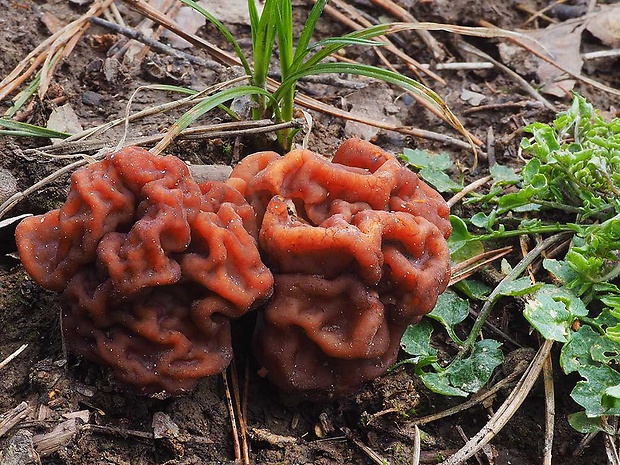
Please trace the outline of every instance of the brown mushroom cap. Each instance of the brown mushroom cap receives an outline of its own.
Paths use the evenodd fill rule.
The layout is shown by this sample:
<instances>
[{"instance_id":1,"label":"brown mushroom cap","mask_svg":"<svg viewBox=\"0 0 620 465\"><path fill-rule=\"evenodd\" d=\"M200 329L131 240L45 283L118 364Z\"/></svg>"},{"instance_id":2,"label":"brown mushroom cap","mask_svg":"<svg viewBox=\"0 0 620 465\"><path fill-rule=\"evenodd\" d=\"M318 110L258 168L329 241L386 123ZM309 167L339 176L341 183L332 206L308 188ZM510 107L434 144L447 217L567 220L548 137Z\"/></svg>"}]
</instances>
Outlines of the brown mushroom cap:
<instances>
[{"instance_id":1,"label":"brown mushroom cap","mask_svg":"<svg viewBox=\"0 0 620 465\"><path fill-rule=\"evenodd\" d=\"M85 357L110 366L118 378L149 392L161 390L177 393L190 389L199 378L223 371L231 359L229 319L240 316L268 297L272 291L273 277L260 258L256 245L257 232L255 215L252 209L237 191L221 183L195 184L185 164L177 158L156 156L140 148L129 147L75 172L67 202L60 209L21 221L16 231L18 250L28 273L42 286L63 292L63 329L69 349Z\"/></svg>"},{"instance_id":2,"label":"brown mushroom cap","mask_svg":"<svg viewBox=\"0 0 620 465\"><path fill-rule=\"evenodd\" d=\"M392 155L367 142L353 140L343 143L332 161L307 150L294 150L282 157L263 152L246 158L233 171L229 183L242 187L242 191L256 211L260 223L259 244L264 259L275 275L274 297L260 314L255 336L256 353L270 380L283 389L314 399L346 395L358 389L361 384L385 372L396 359L402 334L408 325L416 322L434 307L437 297L447 286L450 270L446 238L450 235L449 210L441 196L408 170Z\"/></svg>"}]
</instances>

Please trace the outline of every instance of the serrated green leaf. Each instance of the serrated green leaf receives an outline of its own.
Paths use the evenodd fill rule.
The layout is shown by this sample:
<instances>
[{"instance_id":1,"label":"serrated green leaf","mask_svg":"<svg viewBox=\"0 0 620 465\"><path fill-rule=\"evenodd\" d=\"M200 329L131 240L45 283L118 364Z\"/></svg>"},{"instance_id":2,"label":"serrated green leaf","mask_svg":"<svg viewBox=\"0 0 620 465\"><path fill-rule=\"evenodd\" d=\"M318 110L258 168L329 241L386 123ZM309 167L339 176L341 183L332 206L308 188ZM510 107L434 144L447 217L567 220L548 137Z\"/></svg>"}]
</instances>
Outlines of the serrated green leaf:
<instances>
[{"instance_id":1,"label":"serrated green leaf","mask_svg":"<svg viewBox=\"0 0 620 465\"><path fill-rule=\"evenodd\" d=\"M445 173L437 169L429 167L423 167L417 174L426 182L435 188L437 191L442 193L447 192L459 192L463 187L462 185L454 181Z\"/></svg>"},{"instance_id":2,"label":"serrated green leaf","mask_svg":"<svg viewBox=\"0 0 620 465\"><path fill-rule=\"evenodd\" d=\"M401 347L403 351L412 356L407 363L421 364L422 361L427 362L423 365L436 361L437 350L430 346L430 341L433 330L432 324L426 318L414 325L410 325L405 331L401 339Z\"/></svg>"},{"instance_id":3,"label":"serrated green leaf","mask_svg":"<svg viewBox=\"0 0 620 465\"><path fill-rule=\"evenodd\" d=\"M490 169L490 173L495 183L513 184L521 181L522 179L521 175L517 174L512 168L496 163Z\"/></svg>"},{"instance_id":4,"label":"serrated green leaf","mask_svg":"<svg viewBox=\"0 0 620 465\"><path fill-rule=\"evenodd\" d=\"M615 397L607 395L607 388L612 388L620 384L620 373L606 365L598 366L589 365L580 367L579 374L586 379L578 382L571 393L573 400L583 407L587 416L592 417L603 415L616 415L620 414L620 403L616 403Z\"/></svg>"},{"instance_id":5,"label":"serrated green leaf","mask_svg":"<svg viewBox=\"0 0 620 465\"><path fill-rule=\"evenodd\" d=\"M452 339L460 345L462 342L455 332L455 327L467 318L469 311L469 305L467 301L461 298L453 291L447 290L437 298L437 302L432 312L427 315L430 318L434 319L442 324Z\"/></svg>"},{"instance_id":6,"label":"serrated green leaf","mask_svg":"<svg viewBox=\"0 0 620 465\"><path fill-rule=\"evenodd\" d=\"M481 300L485 299L485 297L489 295L492 290L492 287L486 283L482 281L476 280L467 279L460 281L453 286L468 297L472 299Z\"/></svg>"},{"instance_id":7,"label":"serrated green leaf","mask_svg":"<svg viewBox=\"0 0 620 465\"><path fill-rule=\"evenodd\" d=\"M503 355L500 349L501 344L494 340L490 339L487 339L476 342L470 356L464 359L455 361L446 371L450 380L450 384L460 389L469 393L474 393L481 389L488 381L496 367L503 363Z\"/></svg>"},{"instance_id":8,"label":"serrated green leaf","mask_svg":"<svg viewBox=\"0 0 620 465\"><path fill-rule=\"evenodd\" d=\"M532 283L529 277L527 276L513 280L501 285L500 289L498 291L498 296L509 296L513 297L517 296L521 296L533 293L533 292L542 287L542 284L538 283Z\"/></svg>"},{"instance_id":9,"label":"serrated green leaf","mask_svg":"<svg viewBox=\"0 0 620 465\"><path fill-rule=\"evenodd\" d=\"M529 298L527 300L524 311L524 316L536 330L540 332L542 336L547 339L562 342L567 342L570 328L577 317L583 316L587 315L588 311L582 301L565 289L556 287L551 285L545 285Z\"/></svg>"},{"instance_id":10,"label":"serrated green leaf","mask_svg":"<svg viewBox=\"0 0 620 465\"><path fill-rule=\"evenodd\" d=\"M404 148L401 157L405 162L419 169L428 168L440 171L445 171L453 167L453 163L448 153L444 152L436 153L425 150L417 149Z\"/></svg>"},{"instance_id":11,"label":"serrated green leaf","mask_svg":"<svg viewBox=\"0 0 620 465\"><path fill-rule=\"evenodd\" d=\"M560 357L560 364L565 373L568 374L578 371L582 367L594 364L590 352L590 347L597 342L601 335L593 330L589 325L584 325L576 332L572 334L568 342L562 346Z\"/></svg>"},{"instance_id":12,"label":"serrated green leaf","mask_svg":"<svg viewBox=\"0 0 620 465\"><path fill-rule=\"evenodd\" d=\"M451 385L447 376L443 373L423 373L419 377L428 389L435 393L447 396L467 397L469 393Z\"/></svg>"},{"instance_id":13,"label":"serrated green leaf","mask_svg":"<svg viewBox=\"0 0 620 465\"><path fill-rule=\"evenodd\" d=\"M613 434L613 429L607 423L603 423L601 416L589 417L583 412L576 412L576 413L568 415L568 423L577 431L586 434L601 431L605 432L609 434Z\"/></svg>"},{"instance_id":14,"label":"serrated green leaf","mask_svg":"<svg viewBox=\"0 0 620 465\"><path fill-rule=\"evenodd\" d=\"M572 269L570 265L565 261L561 261L553 259L543 259L543 267L553 275L560 283L565 284L572 282L576 279L578 275L576 271Z\"/></svg>"}]
</instances>

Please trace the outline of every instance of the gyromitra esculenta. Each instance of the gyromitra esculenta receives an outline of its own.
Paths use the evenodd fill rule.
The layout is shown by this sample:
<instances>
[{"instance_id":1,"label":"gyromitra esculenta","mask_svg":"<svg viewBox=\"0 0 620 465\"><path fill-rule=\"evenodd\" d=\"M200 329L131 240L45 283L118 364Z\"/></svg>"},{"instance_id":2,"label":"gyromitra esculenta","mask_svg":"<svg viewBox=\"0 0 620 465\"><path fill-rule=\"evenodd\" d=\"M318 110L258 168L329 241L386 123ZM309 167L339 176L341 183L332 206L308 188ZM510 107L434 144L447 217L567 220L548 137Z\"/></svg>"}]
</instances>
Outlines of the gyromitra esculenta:
<instances>
[{"instance_id":1,"label":"gyromitra esculenta","mask_svg":"<svg viewBox=\"0 0 620 465\"><path fill-rule=\"evenodd\" d=\"M341 146L331 161L307 150L294 150L282 157L270 151L247 156L234 170L228 182L242 193L257 212L260 226L259 245L265 261L275 274L274 296L259 316L255 336L256 355L268 378L282 389L310 398L327 398L349 394L366 382L384 373L397 357L400 339L407 326L417 321L434 307L437 297L446 288L449 278L449 255L446 239L451 232L448 207L441 196L399 163L394 156L367 142L352 139Z\"/></svg>"},{"instance_id":2,"label":"gyromitra esculenta","mask_svg":"<svg viewBox=\"0 0 620 465\"><path fill-rule=\"evenodd\" d=\"M197 183L193 181L185 164L176 157L155 156L140 148L130 147L74 172L67 202L60 209L26 219L18 225L16 236L20 257L28 273L42 286L62 292L62 327L69 350L110 367L118 378L149 393L163 390L175 394L191 389L199 378L221 372L230 362L232 355L229 319L238 317L270 296L273 285L273 276L262 262L256 245L257 229L255 213L238 191L222 183Z\"/></svg>"}]
</instances>

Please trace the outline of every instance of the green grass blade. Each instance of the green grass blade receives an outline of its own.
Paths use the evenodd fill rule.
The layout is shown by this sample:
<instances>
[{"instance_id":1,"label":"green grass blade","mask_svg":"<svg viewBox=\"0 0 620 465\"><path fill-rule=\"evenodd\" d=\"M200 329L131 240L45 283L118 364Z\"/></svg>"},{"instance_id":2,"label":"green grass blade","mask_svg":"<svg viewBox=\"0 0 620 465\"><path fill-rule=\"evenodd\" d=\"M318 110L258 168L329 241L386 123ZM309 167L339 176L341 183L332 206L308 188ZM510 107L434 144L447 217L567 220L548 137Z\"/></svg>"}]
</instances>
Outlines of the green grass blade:
<instances>
[{"instance_id":1,"label":"green grass blade","mask_svg":"<svg viewBox=\"0 0 620 465\"><path fill-rule=\"evenodd\" d=\"M165 149L174 138L178 136L181 132L196 120L209 111L218 106L232 99L246 95L260 95L270 100L273 100L272 94L256 86L240 86L233 88L224 90L217 93L202 101L193 107L180 117L170 128L165 136L152 150L153 153L159 153ZM275 113L279 118L279 111Z\"/></svg>"},{"instance_id":2,"label":"green grass blade","mask_svg":"<svg viewBox=\"0 0 620 465\"><path fill-rule=\"evenodd\" d=\"M280 58L280 64L282 80L285 80L294 70L291 69L294 54L293 35L293 21L291 0L281 0L277 3L278 11L278 19L276 28L278 37L278 47ZM294 104L294 88L290 88L283 97L281 101L281 106L282 118L286 121L292 120L292 116Z\"/></svg>"},{"instance_id":3,"label":"green grass blade","mask_svg":"<svg viewBox=\"0 0 620 465\"><path fill-rule=\"evenodd\" d=\"M5 116L11 119L19 110L36 92L38 88L40 83L40 79L41 75L39 70L34 79L27 85L25 89L20 92L14 100L13 105L6 111Z\"/></svg>"},{"instance_id":4,"label":"green grass blade","mask_svg":"<svg viewBox=\"0 0 620 465\"><path fill-rule=\"evenodd\" d=\"M278 0L266 0L255 33L253 30L254 43L253 41L254 63L254 85L264 88L267 78L274 46L276 35L276 30L278 15Z\"/></svg>"},{"instance_id":5,"label":"green grass blade","mask_svg":"<svg viewBox=\"0 0 620 465\"><path fill-rule=\"evenodd\" d=\"M331 54L336 52L344 46L361 44L358 41L364 41L387 34L391 31L391 24L378 25L352 32L343 36L328 39L309 46L302 50L298 47L293 66L294 69L299 70L303 68L309 68L324 60ZM317 52L304 63L303 61L313 50ZM360 45L370 45L365 42ZM376 45L373 40L372 45Z\"/></svg>"},{"instance_id":6,"label":"green grass blade","mask_svg":"<svg viewBox=\"0 0 620 465\"><path fill-rule=\"evenodd\" d=\"M322 14L324 8L328 1L329 0L318 0L314 5L305 23L301 34L298 40L294 58L294 62L301 56L305 56L306 52L308 48L318 20Z\"/></svg>"},{"instance_id":7,"label":"green grass blade","mask_svg":"<svg viewBox=\"0 0 620 465\"><path fill-rule=\"evenodd\" d=\"M248 0L247 5L248 3L248 9L250 20L251 34L252 44L256 44L256 33L259 26L260 16L257 9L256 4L254 0Z\"/></svg>"},{"instance_id":8,"label":"green grass blade","mask_svg":"<svg viewBox=\"0 0 620 465\"><path fill-rule=\"evenodd\" d=\"M276 25L278 40L278 49L280 57L281 71L283 78L290 72L290 66L293 60L293 22L291 0L280 0L277 4L277 20Z\"/></svg>"},{"instance_id":9,"label":"green grass blade","mask_svg":"<svg viewBox=\"0 0 620 465\"><path fill-rule=\"evenodd\" d=\"M209 22L213 24L231 45L241 62L247 75L251 76L252 72L251 68L239 44L230 31L225 25L209 12L193 0L179 0L184 4L190 7L204 16Z\"/></svg>"},{"instance_id":10,"label":"green grass blade","mask_svg":"<svg viewBox=\"0 0 620 465\"><path fill-rule=\"evenodd\" d=\"M360 75L376 79L399 86L412 92L437 109L443 116L446 121L469 139L469 135L462 124L439 95L429 88L415 80L408 77L392 71L382 69L374 66L361 64L335 63L325 63L323 64L318 64L310 68L302 70L292 75L285 81L283 81L279 88L273 95L275 99L279 101L283 96L287 90L296 86L298 80L309 75L342 73L349 74Z\"/></svg>"},{"instance_id":11,"label":"green grass blade","mask_svg":"<svg viewBox=\"0 0 620 465\"><path fill-rule=\"evenodd\" d=\"M3 127L14 133L10 135L17 135L31 137L54 138L64 139L72 135L71 134L57 131L38 126L12 120L5 118L0 118L0 127Z\"/></svg>"}]
</instances>

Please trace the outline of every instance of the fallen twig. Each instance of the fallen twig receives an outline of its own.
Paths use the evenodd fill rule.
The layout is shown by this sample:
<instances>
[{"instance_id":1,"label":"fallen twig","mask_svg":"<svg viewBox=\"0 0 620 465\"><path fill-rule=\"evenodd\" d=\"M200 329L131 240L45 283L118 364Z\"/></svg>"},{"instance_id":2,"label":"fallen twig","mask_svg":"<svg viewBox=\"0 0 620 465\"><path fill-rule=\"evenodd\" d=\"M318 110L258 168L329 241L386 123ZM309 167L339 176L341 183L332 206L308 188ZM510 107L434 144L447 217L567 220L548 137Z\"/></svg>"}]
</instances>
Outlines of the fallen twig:
<instances>
[{"instance_id":1,"label":"fallen twig","mask_svg":"<svg viewBox=\"0 0 620 465\"><path fill-rule=\"evenodd\" d=\"M554 436L555 412L555 397L553 377L553 368L551 356L550 354L546 359L543 368L543 376L545 392L545 437L543 449L543 465L552 465L552 451Z\"/></svg>"},{"instance_id":2,"label":"fallen twig","mask_svg":"<svg viewBox=\"0 0 620 465\"><path fill-rule=\"evenodd\" d=\"M441 465L460 465L475 454L495 436L512 417L525 399L536 381L549 354L553 345L553 340L545 340L532 361L514 389L486 425L457 452L441 463Z\"/></svg>"},{"instance_id":3,"label":"fallen twig","mask_svg":"<svg viewBox=\"0 0 620 465\"><path fill-rule=\"evenodd\" d=\"M142 31L124 26L96 17L89 18L92 23L99 25L117 33L138 41L157 51L167 54L176 58L184 59L204 67L212 69L219 69L222 65L217 62L200 58L165 44L146 36Z\"/></svg>"},{"instance_id":4,"label":"fallen twig","mask_svg":"<svg viewBox=\"0 0 620 465\"><path fill-rule=\"evenodd\" d=\"M19 404L11 410L7 412L0 416L0 438L2 437L16 425L24 419L34 412L34 408L24 401Z\"/></svg>"},{"instance_id":5,"label":"fallen twig","mask_svg":"<svg viewBox=\"0 0 620 465\"><path fill-rule=\"evenodd\" d=\"M18 349L8 356L1 362L0 363L0 370L4 368L7 365L20 354L28 347L28 344L23 344L23 345L18 348Z\"/></svg>"},{"instance_id":6,"label":"fallen twig","mask_svg":"<svg viewBox=\"0 0 620 465\"><path fill-rule=\"evenodd\" d=\"M487 399L492 397L498 393L499 391L515 382L519 376L521 376L527 367L526 363L517 364L513 372L489 388L483 391L480 391L469 399L460 404L440 412L414 419L413 418L412 425L424 425L455 414L462 412L482 403Z\"/></svg>"}]
</instances>

